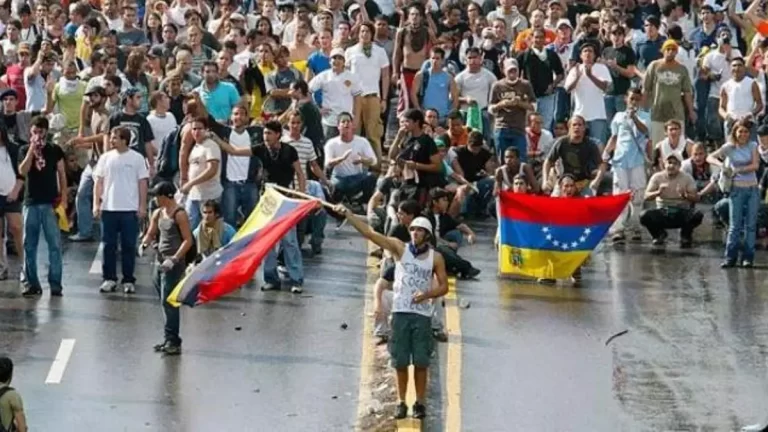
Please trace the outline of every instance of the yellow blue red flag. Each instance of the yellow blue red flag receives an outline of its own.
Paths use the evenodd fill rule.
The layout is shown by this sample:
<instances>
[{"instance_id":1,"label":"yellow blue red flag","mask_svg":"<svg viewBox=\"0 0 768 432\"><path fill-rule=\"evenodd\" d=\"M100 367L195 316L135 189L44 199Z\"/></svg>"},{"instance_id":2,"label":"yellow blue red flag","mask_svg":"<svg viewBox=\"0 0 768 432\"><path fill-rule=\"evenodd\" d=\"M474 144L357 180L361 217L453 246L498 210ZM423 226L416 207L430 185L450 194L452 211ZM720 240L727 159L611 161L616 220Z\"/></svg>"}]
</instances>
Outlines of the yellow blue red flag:
<instances>
[{"instance_id":1,"label":"yellow blue red flag","mask_svg":"<svg viewBox=\"0 0 768 432\"><path fill-rule=\"evenodd\" d=\"M500 195L499 225L500 229L499 270L502 275L522 275L540 278L560 279L569 277L586 259L603 238L629 201L630 194L584 198L547 197L503 191Z\"/></svg>"},{"instance_id":2,"label":"yellow blue red flag","mask_svg":"<svg viewBox=\"0 0 768 432\"><path fill-rule=\"evenodd\" d=\"M178 308L181 304L193 306L212 301L235 290L249 281L267 254L284 235L319 205L319 201L301 200L288 198L271 188L267 188L259 203L231 242L204 260L179 282L168 298L168 303Z\"/></svg>"}]
</instances>

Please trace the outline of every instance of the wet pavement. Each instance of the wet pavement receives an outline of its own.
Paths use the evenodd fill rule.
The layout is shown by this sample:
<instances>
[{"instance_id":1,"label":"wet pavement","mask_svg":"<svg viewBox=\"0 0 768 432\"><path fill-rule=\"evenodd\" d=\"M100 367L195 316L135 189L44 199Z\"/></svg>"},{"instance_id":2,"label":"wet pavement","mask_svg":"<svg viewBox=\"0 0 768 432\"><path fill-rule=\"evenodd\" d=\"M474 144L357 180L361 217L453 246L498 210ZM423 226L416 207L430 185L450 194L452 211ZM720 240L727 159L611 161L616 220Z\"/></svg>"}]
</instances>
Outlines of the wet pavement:
<instances>
[{"instance_id":1,"label":"wet pavement","mask_svg":"<svg viewBox=\"0 0 768 432\"><path fill-rule=\"evenodd\" d=\"M584 270L584 287L545 286L519 281L497 280L492 225L484 222L478 229L478 244L460 251L483 271L479 281L457 283L458 297L470 305L460 309L462 347L459 388L445 388L456 368L445 366L447 345L441 343L432 375L430 413L425 430L502 431L729 431L764 420L768 413L768 313L767 269L720 271L720 250L712 245L682 252L674 243L661 253L642 243L620 248L602 246ZM68 245L65 254L65 298L30 300L19 298L13 282L0 282L0 352L9 353L18 365L14 385L23 393L32 430L187 431L217 430L350 431L356 421L366 277L364 242L347 228L340 232L329 227L324 255L305 261L305 294L262 293L252 287L243 289L215 303L182 311L183 356L161 358L150 348L162 338L162 318L146 265L140 265L137 295L98 294L99 275L89 273L98 245ZM77 340L60 384L44 384L62 339ZM449 409L460 409L461 426L444 424ZM444 399L452 392L460 392L460 407L448 408ZM606 344L607 338L625 329L629 332ZM761 252L757 266L766 260Z\"/></svg>"},{"instance_id":2,"label":"wet pavement","mask_svg":"<svg viewBox=\"0 0 768 432\"><path fill-rule=\"evenodd\" d=\"M209 430L330 431L351 429L356 418L365 268L364 242L349 232L336 233L331 228L323 255L305 261L305 294L293 295L288 292L266 293L247 287L215 303L182 311L182 333L184 352L180 357L161 358L151 347L162 340L162 316L154 290L149 283L149 265L139 265L137 294L127 297L121 293L106 295L98 293L100 274L88 274L98 245L94 244L68 244L64 257L64 298L51 300L47 291L39 301L19 298L13 282L0 282L0 353L9 353L16 363L14 386L20 389L25 401L31 430L44 431L98 430L103 431L196 431ZM74 338L76 343L60 384L44 384L62 339ZM346 331L339 328L342 321L350 324ZM41 276L44 281L47 266L43 264ZM41 244L40 262L46 262Z\"/></svg>"}]
</instances>

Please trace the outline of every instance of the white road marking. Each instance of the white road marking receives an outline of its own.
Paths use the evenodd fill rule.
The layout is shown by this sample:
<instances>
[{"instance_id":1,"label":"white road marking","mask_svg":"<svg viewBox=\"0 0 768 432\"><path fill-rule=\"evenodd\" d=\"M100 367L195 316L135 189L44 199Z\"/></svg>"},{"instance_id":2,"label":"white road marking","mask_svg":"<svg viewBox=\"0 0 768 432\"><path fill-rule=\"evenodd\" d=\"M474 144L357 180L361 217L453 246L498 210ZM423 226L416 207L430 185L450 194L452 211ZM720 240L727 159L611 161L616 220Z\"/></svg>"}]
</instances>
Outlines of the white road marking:
<instances>
[{"instance_id":1,"label":"white road marking","mask_svg":"<svg viewBox=\"0 0 768 432\"><path fill-rule=\"evenodd\" d=\"M47 384L59 384L61 381L67 365L74 348L76 340L74 339L62 339L61 343L55 358L52 364L45 382Z\"/></svg>"},{"instance_id":2,"label":"white road marking","mask_svg":"<svg viewBox=\"0 0 768 432\"><path fill-rule=\"evenodd\" d=\"M102 274L102 270L103 248L104 248L103 243L99 243L99 245L89 271L90 274Z\"/></svg>"}]
</instances>

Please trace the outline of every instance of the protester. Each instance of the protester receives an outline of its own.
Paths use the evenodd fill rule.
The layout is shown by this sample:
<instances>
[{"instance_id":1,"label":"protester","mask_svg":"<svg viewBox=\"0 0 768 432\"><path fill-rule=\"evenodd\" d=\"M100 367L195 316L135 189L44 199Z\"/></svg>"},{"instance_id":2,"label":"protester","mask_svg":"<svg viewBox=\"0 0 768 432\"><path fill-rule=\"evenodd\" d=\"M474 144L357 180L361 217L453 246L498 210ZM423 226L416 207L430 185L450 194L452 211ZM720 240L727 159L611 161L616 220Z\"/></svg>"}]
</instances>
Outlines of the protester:
<instances>
[{"instance_id":1,"label":"protester","mask_svg":"<svg viewBox=\"0 0 768 432\"><path fill-rule=\"evenodd\" d=\"M0 429L18 432L27 432L27 422L22 399L17 390L10 386L13 377L14 365L11 359L7 357L0 357Z\"/></svg>"}]
</instances>

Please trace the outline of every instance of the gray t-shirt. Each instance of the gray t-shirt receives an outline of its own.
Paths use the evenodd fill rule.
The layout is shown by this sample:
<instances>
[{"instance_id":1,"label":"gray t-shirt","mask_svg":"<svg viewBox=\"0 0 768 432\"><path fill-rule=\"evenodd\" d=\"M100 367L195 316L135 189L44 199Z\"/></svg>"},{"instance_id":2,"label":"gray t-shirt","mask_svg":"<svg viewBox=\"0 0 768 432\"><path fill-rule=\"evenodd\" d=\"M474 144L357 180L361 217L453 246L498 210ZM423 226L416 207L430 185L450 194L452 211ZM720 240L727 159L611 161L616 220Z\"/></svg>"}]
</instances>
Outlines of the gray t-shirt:
<instances>
[{"instance_id":1,"label":"gray t-shirt","mask_svg":"<svg viewBox=\"0 0 768 432\"><path fill-rule=\"evenodd\" d=\"M292 84L302 79L301 73L291 65L286 70L276 70L268 74L265 80L266 89L268 94L275 89L289 89ZM278 99L270 98L265 105L265 111L272 113L281 113L287 110L293 101L289 98L282 98Z\"/></svg>"},{"instance_id":2,"label":"gray t-shirt","mask_svg":"<svg viewBox=\"0 0 768 432\"><path fill-rule=\"evenodd\" d=\"M117 37L119 47L120 46L136 46L148 44L149 42L145 35L144 31L136 28L131 29L118 32Z\"/></svg>"},{"instance_id":3,"label":"gray t-shirt","mask_svg":"<svg viewBox=\"0 0 768 432\"><path fill-rule=\"evenodd\" d=\"M477 102L479 108L483 109L487 108L490 99L491 89L493 85L497 80L494 74L485 68L481 67L479 72L473 73L466 69L457 75L455 79L461 97L470 97ZM466 111L466 105L461 109Z\"/></svg>"}]
</instances>

